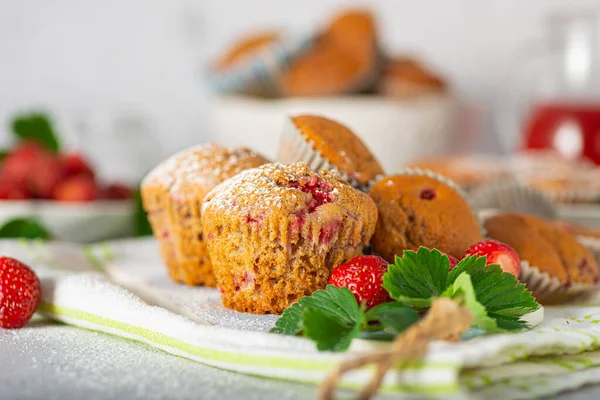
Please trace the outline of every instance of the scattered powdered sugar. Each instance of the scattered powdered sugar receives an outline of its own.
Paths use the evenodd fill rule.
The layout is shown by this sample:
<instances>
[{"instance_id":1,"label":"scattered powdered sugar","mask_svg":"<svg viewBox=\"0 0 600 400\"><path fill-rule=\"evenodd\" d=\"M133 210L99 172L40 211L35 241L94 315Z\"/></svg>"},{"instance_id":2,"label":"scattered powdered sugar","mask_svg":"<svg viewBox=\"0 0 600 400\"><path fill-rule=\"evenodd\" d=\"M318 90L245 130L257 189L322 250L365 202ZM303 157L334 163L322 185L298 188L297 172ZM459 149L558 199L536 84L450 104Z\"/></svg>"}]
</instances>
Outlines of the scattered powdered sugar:
<instances>
[{"instance_id":1,"label":"scattered powdered sugar","mask_svg":"<svg viewBox=\"0 0 600 400\"><path fill-rule=\"evenodd\" d=\"M221 147L213 143L209 143L192 147L175 154L161 163L150 172L143 181L142 186L159 185L173 193L179 192L184 185L195 186L208 190L212 188L224 180L235 175L240 171L260 165L269 161L246 148L230 149Z\"/></svg>"},{"instance_id":2,"label":"scattered powdered sugar","mask_svg":"<svg viewBox=\"0 0 600 400\"><path fill-rule=\"evenodd\" d=\"M3 378L0 387L0 399L100 399L104 400L129 399L225 399L231 398L284 400L289 399L314 398L316 388L296 383L261 379L212 368L186 359L166 354L145 345L99 333L52 323L39 319L19 330L0 330L0 353L2 357L0 373Z\"/></svg>"}]
</instances>

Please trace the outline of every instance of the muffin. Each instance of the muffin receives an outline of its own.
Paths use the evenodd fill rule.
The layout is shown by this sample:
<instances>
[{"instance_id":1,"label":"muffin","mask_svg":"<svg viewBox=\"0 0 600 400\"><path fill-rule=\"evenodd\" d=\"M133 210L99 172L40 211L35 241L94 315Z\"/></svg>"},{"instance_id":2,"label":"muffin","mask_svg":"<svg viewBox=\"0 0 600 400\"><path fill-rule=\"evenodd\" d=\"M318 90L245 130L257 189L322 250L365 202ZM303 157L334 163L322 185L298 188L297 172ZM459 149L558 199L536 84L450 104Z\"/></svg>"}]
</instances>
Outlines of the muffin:
<instances>
[{"instance_id":1,"label":"muffin","mask_svg":"<svg viewBox=\"0 0 600 400\"><path fill-rule=\"evenodd\" d=\"M509 164L515 176L524 184L546 193L552 200L561 203L592 203L600 200L600 169L589 160L583 159L569 159L557 152L546 150L528 150L509 159Z\"/></svg>"},{"instance_id":2,"label":"muffin","mask_svg":"<svg viewBox=\"0 0 600 400\"><path fill-rule=\"evenodd\" d=\"M377 215L376 207L368 195L354 189L334 171L313 172L304 162L288 165L273 163L245 171L216 187L205 198L202 213L204 233L223 303L228 309L259 314L270 313L279 314L299 299L325 287L331 271L335 267L360 254L363 247L367 245L374 231Z\"/></svg>"},{"instance_id":3,"label":"muffin","mask_svg":"<svg viewBox=\"0 0 600 400\"><path fill-rule=\"evenodd\" d=\"M279 149L278 158L281 162L288 163L303 161L309 163L314 170L326 169L335 169L355 187L364 188L384 172L379 162L359 137L347 127L340 123L322 116L310 115L298 115L290 118L282 134Z\"/></svg>"},{"instance_id":4,"label":"muffin","mask_svg":"<svg viewBox=\"0 0 600 400\"><path fill-rule=\"evenodd\" d=\"M373 249L389 262L393 262L396 255L401 255L404 250L412 250L421 246L437 249L460 259L471 245L481 240L480 225L468 203L454 187L433 176L422 175L417 173L389 176L380 180L369 191L378 208L378 221L372 241Z\"/></svg>"},{"instance_id":5,"label":"muffin","mask_svg":"<svg viewBox=\"0 0 600 400\"><path fill-rule=\"evenodd\" d=\"M351 10L336 16L325 31L309 50L295 59L283 73L280 81L281 91L285 96L327 96L366 91L374 86L378 71L378 54L376 24L372 15L366 11L356 10Z\"/></svg>"},{"instance_id":6,"label":"muffin","mask_svg":"<svg viewBox=\"0 0 600 400\"><path fill-rule=\"evenodd\" d=\"M599 280L599 266L592 253L573 236L553 222L544 220L529 214L515 213L502 213L490 217L483 223L489 237L508 244L516 250L522 260L527 261L531 266L522 270L521 280L525 282L539 301L545 304L555 304L569 299L594 289Z\"/></svg>"},{"instance_id":7,"label":"muffin","mask_svg":"<svg viewBox=\"0 0 600 400\"><path fill-rule=\"evenodd\" d=\"M279 75L287 66L292 59L302 53L313 40L310 36L296 36L274 31L268 31L251 35L235 44L226 52L212 63L207 72L207 83L220 92L232 92L264 97L271 97L278 94L277 82Z\"/></svg>"},{"instance_id":8,"label":"muffin","mask_svg":"<svg viewBox=\"0 0 600 400\"><path fill-rule=\"evenodd\" d=\"M511 174L497 158L493 156L455 155L457 156L440 156L416 160L408 164L408 168L416 168L424 170L429 170L444 176L456 183L466 190L470 190L491 182L510 178Z\"/></svg>"},{"instance_id":9,"label":"muffin","mask_svg":"<svg viewBox=\"0 0 600 400\"><path fill-rule=\"evenodd\" d=\"M271 31L273 32L263 32L252 35L235 43L229 50L216 60L215 64L215 68L220 69L226 69L234 66L241 61L251 56L262 49L265 49L268 45L272 44L281 38L281 34L278 32Z\"/></svg>"},{"instance_id":10,"label":"muffin","mask_svg":"<svg viewBox=\"0 0 600 400\"><path fill-rule=\"evenodd\" d=\"M380 78L378 85L378 92L391 97L406 98L428 93L440 93L446 91L446 83L439 77L415 60L410 58L402 57L388 58L384 61Z\"/></svg>"},{"instance_id":11,"label":"muffin","mask_svg":"<svg viewBox=\"0 0 600 400\"><path fill-rule=\"evenodd\" d=\"M246 169L256 167L269 161L247 149L228 149L212 144L206 144L188 149L176 154L160 164L146 176L141 185L141 193L144 209L148 212L148 216L154 235L159 243L161 256L168 269L169 275L174 281L192 285L204 284L208 286L215 286L215 279L209 257L205 246L203 230L200 219L202 202L205 195L218 184Z\"/></svg>"}]
</instances>

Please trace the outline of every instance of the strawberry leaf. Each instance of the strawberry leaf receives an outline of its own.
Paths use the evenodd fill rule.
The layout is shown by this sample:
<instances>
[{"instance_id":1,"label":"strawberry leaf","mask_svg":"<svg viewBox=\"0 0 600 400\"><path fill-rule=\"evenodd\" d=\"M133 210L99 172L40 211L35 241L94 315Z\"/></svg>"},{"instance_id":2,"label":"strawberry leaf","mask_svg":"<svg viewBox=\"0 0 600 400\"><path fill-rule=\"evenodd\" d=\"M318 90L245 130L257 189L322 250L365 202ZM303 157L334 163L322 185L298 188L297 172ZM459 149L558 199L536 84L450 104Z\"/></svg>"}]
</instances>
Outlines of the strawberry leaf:
<instances>
[{"instance_id":1,"label":"strawberry leaf","mask_svg":"<svg viewBox=\"0 0 600 400\"><path fill-rule=\"evenodd\" d=\"M347 349L351 341L359 335L361 327L365 321L365 316L363 308L359 306L353 294L346 287L338 288L332 285L328 285L325 290L316 291L310 296L303 297L295 304L286 309L270 332L289 335L301 334L315 341L319 350L343 351Z\"/></svg>"},{"instance_id":2,"label":"strawberry leaf","mask_svg":"<svg viewBox=\"0 0 600 400\"><path fill-rule=\"evenodd\" d=\"M55 153L59 151L60 147L58 139L51 120L46 114L39 112L18 114L12 121L11 126L13 133L21 140L32 140L40 143L49 150Z\"/></svg>"},{"instance_id":3,"label":"strawberry leaf","mask_svg":"<svg viewBox=\"0 0 600 400\"><path fill-rule=\"evenodd\" d=\"M434 297L438 297L446 290L448 283L449 260L447 256L443 255L437 250L432 250L422 247L416 251L404 251L403 256L395 258L395 263L389 266L388 271L383 278L383 286L394 299L404 304L420 309L429 308Z\"/></svg>"},{"instance_id":4,"label":"strawberry leaf","mask_svg":"<svg viewBox=\"0 0 600 400\"><path fill-rule=\"evenodd\" d=\"M366 320L371 323L375 322L380 324L386 332L389 332L397 335L419 320L419 316L412 308L397 302L387 302L374 307L366 313Z\"/></svg>"},{"instance_id":5,"label":"strawberry leaf","mask_svg":"<svg viewBox=\"0 0 600 400\"><path fill-rule=\"evenodd\" d=\"M454 283L462 273L469 273L477 300L485 307L489 316L497 320L498 327L510 330L522 329L527 328L527 324L519 318L538 309L539 305L535 300L531 292L511 274L503 271L499 265L494 264L486 266L486 257L469 256L463 259L449 274L449 282Z\"/></svg>"},{"instance_id":6,"label":"strawberry leaf","mask_svg":"<svg viewBox=\"0 0 600 400\"><path fill-rule=\"evenodd\" d=\"M477 300L474 288L469 273L463 272L454 280L453 284L448 287L441 297L447 297L455 300L462 306L466 307L471 313L473 320L473 326L482 329L487 333L491 333L500 331L495 319L489 316L484 306Z\"/></svg>"},{"instance_id":7,"label":"strawberry leaf","mask_svg":"<svg viewBox=\"0 0 600 400\"><path fill-rule=\"evenodd\" d=\"M0 238L15 238L38 239L42 239L46 240L51 239L51 234L40 222L32 218L15 218L5 223L0 228Z\"/></svg>"}]
</instances>

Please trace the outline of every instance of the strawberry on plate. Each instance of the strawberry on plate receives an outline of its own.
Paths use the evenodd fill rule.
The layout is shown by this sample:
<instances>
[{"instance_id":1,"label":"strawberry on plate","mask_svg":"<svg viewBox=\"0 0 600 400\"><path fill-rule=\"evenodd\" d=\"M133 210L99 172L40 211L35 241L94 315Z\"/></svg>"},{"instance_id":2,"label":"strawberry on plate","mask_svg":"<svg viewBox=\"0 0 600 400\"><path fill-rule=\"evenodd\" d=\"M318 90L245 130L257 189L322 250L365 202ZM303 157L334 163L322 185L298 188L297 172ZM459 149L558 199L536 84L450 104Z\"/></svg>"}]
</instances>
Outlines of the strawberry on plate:
<instances>
[{"instance_id":1,"label":"strawberry on plate","mask_svg":"<svg viewBox=\"0 0 600 400\"><path fill-rule=\"evenodd\" d=\"M31 165L29 173L27 177L26 184L27 188L35 197L45 199L50 198L54 189L63 177L63 172L61 162L57 156L49 152L45 152L38 155Z\"/></svg>"},{"instance_id":2,"label":"strawberry on plate","mask_svg":"<svg viewBox=\"0 0 600 400\"><path fill-rule=\"evenodd\" d=\"M86 175L77 175L65 179L57 185L53 192L52 197L56 200L66 202L86 202L96 200L99 190L93 178Z\"/></svg>"},{"instance_id":3,"label":"strawberry on plate","mask_svg":"<svg viewBox=\"0 0 600 400\"><path fill-rule=\"evenodd\" d=\"M346 287L353 293L359 303L361 302L365 304L367 310L377 305L390 301L388 293L383 287L383 275L388 271L388 263L383 258L373 255L355 257L349 261L334 268L329 279L329 284L339 287Z\"/></svg>"},{"instance_id":4,"label":"strawberry on plate","mask_svg":"<svg viewBox=\"0 0 600 400\"><path fill-rule=\"evenodd\" d=\"M77 153L68 153L61 156L61 161L64 173L67 176L81 175L85 175L93 178L95 175L91 167L85 158L81 154Z\"/></svg>"},{"instance_id":5,"label":"strawberry on plate","mask_svg":"<svg viewBox=\"0 0 600 400\"><path fill-rule=\"evenodd\" d=\"M0 200L25 200L31 198L31 196L23 182L19 182L4 174L0 174Z\"/></svg>"},{"instance_id":6,"label":"strawberry on plate","mask_svg":"<svg viewBox=\"0 0 600 400\"><path fill-rule=\"evenodd\" d=\"M520 259L516 251L511 247L505 244L495 240L487 240L473 244L468 250L467 250L464 257L474 255L481 257L486 256L487 260L485 265L496 264L499 264L503 271L513 274L518 278L520 273L521 265Z\"/></svg>"},{"instance_id":7,"label":"strawberry on plate","mask_svg":"<svg viewBox=\"0 0 600 400\"><path fill-rule=\"evenodd\" d=\"M0 327L6 329L20 328L28 322L36 310L39 303L41 294L40 283L34 271L24 264L12 258L6 257L0 257Z\"/></svg>"},{"instance_id":8,"label":"strawberry on plate","mask_svg":"<svg viewBox=\"0 0 600 400\"><path fill-rule=\"evenodd\" d=\"M19 183L24 183L28 177L36 160L39 157L48 153L48 152L43 146L36 142L32 141L24 141L18 145L15 149L6 156L2 162L2 175L11 179L11 181Z\"/></svg>"},{"instance_id":9,"label":"strawberry on plate","mask_svg":"<svg viewBox=\"0 0 600 400\"><path fill-rule=\"evenodd\" d=\"M115 200L126 200L132 198L132 191L126 186L118 183L114 183L107 186L102 192L102 197L106 199Z\"/></svg>"}]
</instances>

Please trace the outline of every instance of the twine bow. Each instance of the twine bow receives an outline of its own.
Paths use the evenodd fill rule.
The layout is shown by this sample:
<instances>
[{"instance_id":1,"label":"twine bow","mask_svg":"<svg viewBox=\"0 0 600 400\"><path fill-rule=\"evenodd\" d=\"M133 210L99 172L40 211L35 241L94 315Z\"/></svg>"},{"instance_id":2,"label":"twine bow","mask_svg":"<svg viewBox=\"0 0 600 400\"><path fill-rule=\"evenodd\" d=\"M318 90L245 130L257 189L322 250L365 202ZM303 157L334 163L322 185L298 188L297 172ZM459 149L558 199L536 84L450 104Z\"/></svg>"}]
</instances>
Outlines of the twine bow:
<instances>
[{"instance_id":1,"label":"twine bow","mask_svg":"<svg viewBox=\"0 0 600 400\"><path fill-rule=\"evenodd\" d=\"M345 373L372 364L376 366L375 374L367 384L358 394L357 399L368 399L377 393L387 371L397 364L401 364L420 359L426 352L430 342L437 340L449 340L456 341L472 325L472 316L468 309L461 307L453 300L442 298L434 301L429 311L421 321L411 326L401 335L396 338L389 349L375 352L341 362L327 377L320 386L319 395L320 400L333 400L334 392L338 382Z\"/></svg>"}]
</instances>

